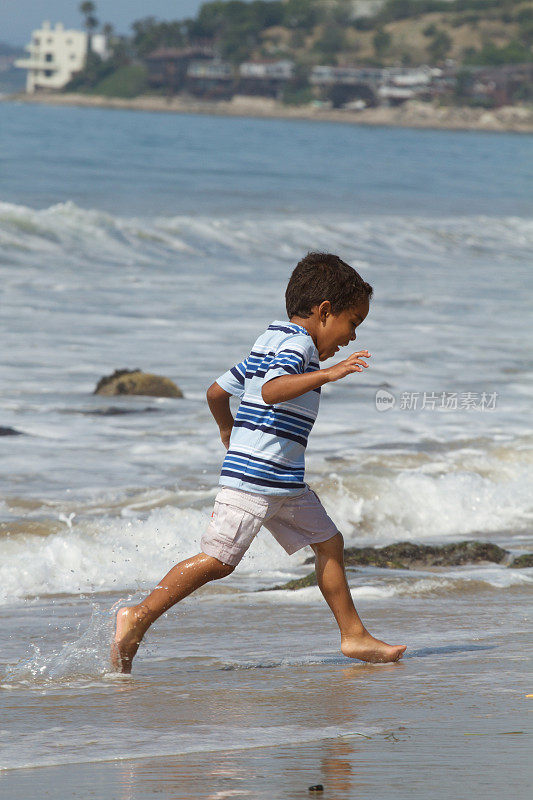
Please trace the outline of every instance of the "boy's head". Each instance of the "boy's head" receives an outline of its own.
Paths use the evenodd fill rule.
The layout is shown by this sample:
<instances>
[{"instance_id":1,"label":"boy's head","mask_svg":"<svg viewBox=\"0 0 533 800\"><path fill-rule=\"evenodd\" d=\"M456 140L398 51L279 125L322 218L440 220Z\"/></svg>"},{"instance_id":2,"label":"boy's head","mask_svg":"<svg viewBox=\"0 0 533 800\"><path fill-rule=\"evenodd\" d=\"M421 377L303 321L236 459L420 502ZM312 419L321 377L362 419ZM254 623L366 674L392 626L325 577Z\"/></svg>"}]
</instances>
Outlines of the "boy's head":
<instances>
[{"instance_id":1,"label":"boy's head","mask_svg":"<svg viewBox=\"0 0 533 800\"><path fill-rule=\"evenodd\" d=\"M291 276L285 293L287 313L290 320L303 322L315 341L321 361L331 357L339 347L344 346L355 339L355 329L367 316L373 289L353 268L334 254L311 252L298 263Z\"/></svg>"}]
</instances>

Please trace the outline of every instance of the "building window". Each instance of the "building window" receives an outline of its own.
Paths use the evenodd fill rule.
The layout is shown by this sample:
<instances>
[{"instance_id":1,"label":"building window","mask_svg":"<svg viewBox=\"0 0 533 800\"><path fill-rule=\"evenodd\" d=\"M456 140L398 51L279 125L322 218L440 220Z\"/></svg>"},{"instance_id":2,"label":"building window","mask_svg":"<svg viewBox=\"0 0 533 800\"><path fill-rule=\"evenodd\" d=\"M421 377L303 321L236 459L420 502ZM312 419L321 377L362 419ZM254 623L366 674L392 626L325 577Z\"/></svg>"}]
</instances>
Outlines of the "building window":
<instances>
[{"instance_id":1,"label":"building window","mask_svg":"<svg viewBox=\"0 0 533 800\"><path fill-rule=\"evenodd\" d=\"M35 46L39 46L40 42L40 39L38 37L34 37L33 42Z\"/></svg>"},{"instance_id":2,"label":"building window","mask_svg":"<svg viewBox=\"0 0 533 800\"><path fill-rule=\"evenodd\" d=\"M71 40L70 38L66 40L66 45L72 45L72 38Z\"/></svg>"},{"instance_id":3,"label":"building window","mask_svg":"<svg viewBox=\"0 0 533 800\"><path fill-rule=\"evenodd\" d=\"M76 58L76 54L72 53L71 55L70 53L70 59L73 60Z\"/></svg>"},{"instance_id":4,"label":"building window","mask_svg":"<svg viewBox=\"0 0 533 800\"><path fill-rule=\"evenodd\" d=\"M50 36L47 40L47 44L51 44L53 41L53 40Z\"/></svg>"},{"instance_id":5,"label":"building window","mask_svg":"<svg viewBox=\"0 0 533 800\"><path fill-rule=\"evenodd\" d=\"M46 62L50 62L53 61L53 54L51 53L46 53L45 56L45 60Z\"/></svg>"},{"instance_id":6,"label":"building window","mask_svg":"<svg viewBox=\"0 0 533 800\"><path fill-rule=\"evenodd\" d=\"M53 72L52 70L44 70L44 77L46 77L48 78L52 76Z\"/></svg>"}]
</instances>

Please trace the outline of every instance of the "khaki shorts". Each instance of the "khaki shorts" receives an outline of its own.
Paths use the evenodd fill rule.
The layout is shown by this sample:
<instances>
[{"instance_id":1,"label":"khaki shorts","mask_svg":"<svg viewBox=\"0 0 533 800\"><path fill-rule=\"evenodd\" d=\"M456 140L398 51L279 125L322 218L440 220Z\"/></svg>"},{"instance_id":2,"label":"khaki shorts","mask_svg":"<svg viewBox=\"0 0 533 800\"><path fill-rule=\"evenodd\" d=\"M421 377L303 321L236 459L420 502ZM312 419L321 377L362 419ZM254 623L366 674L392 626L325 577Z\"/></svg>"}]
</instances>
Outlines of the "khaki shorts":
<instances>
[{"instance_id":1,"label":"khaki shorts","mask_svg":"<svg viewBox=\"0 0 533 800\"><path fill-rule=\"evenodd\" d=\"M325 541L336 535L338 530L333 522L327 514L315 492L307 486L301 493L297 495L263 495L223 486L216 496L210 523L201 540L201 548L204 553L214 557L226 564L237 566L262 526L266 527L289 555L294 553L305 546Z\"/></svg>"}]
</instances>

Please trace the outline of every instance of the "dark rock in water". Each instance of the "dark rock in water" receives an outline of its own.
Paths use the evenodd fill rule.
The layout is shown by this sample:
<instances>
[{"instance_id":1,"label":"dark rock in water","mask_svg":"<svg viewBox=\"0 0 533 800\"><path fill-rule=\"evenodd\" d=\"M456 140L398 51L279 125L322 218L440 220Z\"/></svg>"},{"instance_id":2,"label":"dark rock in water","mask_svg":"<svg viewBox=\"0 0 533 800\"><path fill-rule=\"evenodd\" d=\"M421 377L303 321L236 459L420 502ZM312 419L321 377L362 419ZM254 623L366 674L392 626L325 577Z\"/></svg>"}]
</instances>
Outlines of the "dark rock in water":
<instances>
[{"instance_id":1,"label":"dark rock in water","mask_svg":"<svg viewBox=\"0 0 533 800\"><path fill-rule=\"evenodd\" d=\"M0 425L0 436L13 436L24 435L23 432L17 430L9 427L1 427Z\"/></svg>"},{"instance_id":2,"label":"dark rock in water","mask_svg":"<svg viewBox=\"0 0 533 800\"><path fill-rule=\"evenodd\" d=\"M510 555L509 551L491 543L473 540L434 546L402 542L378 548L366 547L362 548L350 547L344 550L345 565L352 570L355 565L408 570L413 567L456 566L466 564L484 562L501 563ZM285 590L294 590L317 585L316 571L313 571L303 578L292 580L282 585L262 589L258 591ZM533 567L533 554L524 554L514 559L510 566L517 568ZM313 556L305 560L305 564L314 562Z\"/></svg>"},{"instance_id":3,"label":"dark rock in water","mask_svg":"<svg viewBox=\"0 0 533 800\"><path fill-rule=\"evenodd\" d=\"M124 369L115 371L112 375L101 378L96 387L94 394L110 396L117 395L138 395L175 398L183 397L183 393L173 381L165 377L143 372L139 369L130 370Z\"/></svg>"},{"instance_id":4,"label":"dark rock in water","mask_svg":"<svg viewBox=\"0 0 533 800\"><path fill-rule=\"evenodd\" d=\"M108 416L145 413L154 412L158 412L161 410L153 407L147 407L136 409L129 409L112 406L105 408L84 411L80 412L84 415Z\"/></svg>"},{"instance_id":5,"label":"dark rock in water","mask_svg":"<svg viewBox=\"0 0 533 800\"><path fill-rule=\"evenodd\" d=\"M368 547L361 548L351 547L345 549L345 565L350 566L375 566L379 567L407 569L411 566L454 566L485 561L500 563L509 555L508 551L492 543L482 542L473 540L443 545L421 545L408 542L402 542L378 548ZM304 563L312 563L315 558L310 558Z\"/></svg>"},{"instance_id":6,"label":"dark rock in water","mask_svg":"<svg viewBox=\"0 0 533 800\"><path fill-rule=\"evenodd\" d=\"M289 581L284 584L258 590L259 591L286 590L294 590L318 585L317 577L315 570L304 577L299 579L294 579Z\"/></svg>"},{"instance_id":7,"label":"dark rock in water","mask_svg":"<svg viewBox=\"0 0 533 800\"><path fill-rule=\"evenodd\" d=\"M476 541L464 541L443 545L419 545L408 542L402 542L377 549L378 557L375 566L388 566L407 569L411 566L455 566L486 561L500 564L509 552L494 544ZM370 563L373 548L363 548L363 553L357 548L348 548L346 561L347 565L356 564L361 564L361 557Z\"/></svg>"},{"instance_id":8,"label":"dark rock in water","mask_svg":"<svg viewBox=\"0 0 533 800\"><path fill-rule=\"evenodd\" d=\"M318 784L316 785L310 786L308 789L308 791L313 792L323 792L324 790L324 788L322 784Z\"/></svg>"},{"instance_id":9,"label":"dark rock in water","mask_svg":"<svg viewBox=\"0 0 533 800\"><path fill-rule=\"evenodd\" d=\"M533 554L527 553L520 556L515 557L511 564L509 566L512 568L524 568L533 567Z\"/></svg>"}]
</instances>

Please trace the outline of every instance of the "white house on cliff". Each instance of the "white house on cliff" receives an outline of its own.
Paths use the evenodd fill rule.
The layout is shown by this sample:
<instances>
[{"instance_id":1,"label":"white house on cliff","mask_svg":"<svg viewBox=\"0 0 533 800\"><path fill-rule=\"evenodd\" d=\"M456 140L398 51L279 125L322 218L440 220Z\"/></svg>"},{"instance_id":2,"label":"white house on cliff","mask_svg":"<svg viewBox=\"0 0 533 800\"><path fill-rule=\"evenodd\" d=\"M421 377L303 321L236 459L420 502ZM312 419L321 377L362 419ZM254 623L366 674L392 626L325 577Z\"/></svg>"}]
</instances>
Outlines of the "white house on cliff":
<instances>
[{"instance_id":1,"label":"white house on cliff","mask_svg":"<svg viewBox=\"0 0 533 800\"><path fill-rule=\"evenodd\" d=\"M86 58L88 37L86 32L75 30L65 30L62 23L57 23L53 28L49 21L44 21L41 28L33 31L31 41L25 48L28 52L28 56L14 62L16 66L27 70L26 92L31 93L42 89L55 90L63 88L75 74L84 68ZM102 34L92 34L91 39L91 49L103 58L107 58L106 37Z\"/></svg>"}]
</instances>

